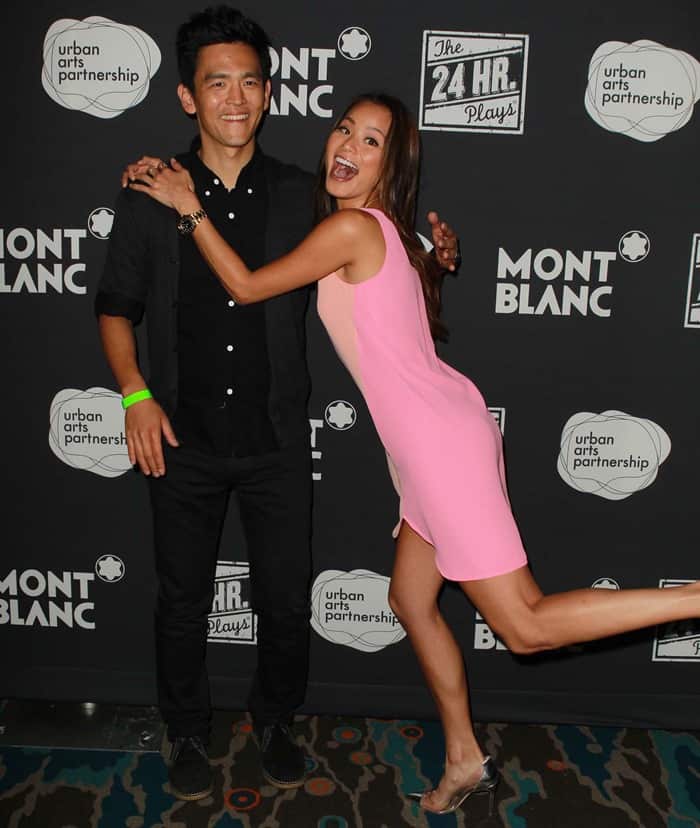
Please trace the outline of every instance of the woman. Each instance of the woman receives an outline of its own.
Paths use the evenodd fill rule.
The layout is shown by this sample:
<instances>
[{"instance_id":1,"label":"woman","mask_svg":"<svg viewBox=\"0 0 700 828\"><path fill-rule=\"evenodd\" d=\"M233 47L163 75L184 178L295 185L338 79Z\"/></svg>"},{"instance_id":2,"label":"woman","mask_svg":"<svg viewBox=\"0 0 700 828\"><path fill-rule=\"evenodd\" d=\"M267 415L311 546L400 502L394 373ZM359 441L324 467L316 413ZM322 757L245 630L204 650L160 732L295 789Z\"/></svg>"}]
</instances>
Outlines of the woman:
<instances>
[{"instance_id":1,"label":"woman","mask_svg":"<svg viewBox=\"0 0 700 828\"><path fill-rule=\"evenodd\" d=\"M412 233L419 165L419 138L411 117L401 102L385 95L362 95L351 104L329 136L319 170L321 222L293 252L251 274L206 217L197 222L192 237L210 266L237 302L255 302L318 280L318 310L339 355L360 387L387 453L401 497L400 521L389 603L409 635L438 708L446 738L445 773L436 789L417 795L424 810L440 813L453 811L473 792L489 792L492 805L499 774L477 744L470 719L467 685L461 654L436 604L444 578L456 581L489 625L515 654L533 653L700 614L700 583L672 590L580 590L545 597L532 578L508 502L504 477L500 433L473 383L438 359L431 336L439 335L440 268L418 245ZM130 185L178 211L181 216L201 215L202 207L187 172L173 159L171 168L149 169L149 176ZM132 166L136 175L147 170Z\"/></svg>"}]
</instances>

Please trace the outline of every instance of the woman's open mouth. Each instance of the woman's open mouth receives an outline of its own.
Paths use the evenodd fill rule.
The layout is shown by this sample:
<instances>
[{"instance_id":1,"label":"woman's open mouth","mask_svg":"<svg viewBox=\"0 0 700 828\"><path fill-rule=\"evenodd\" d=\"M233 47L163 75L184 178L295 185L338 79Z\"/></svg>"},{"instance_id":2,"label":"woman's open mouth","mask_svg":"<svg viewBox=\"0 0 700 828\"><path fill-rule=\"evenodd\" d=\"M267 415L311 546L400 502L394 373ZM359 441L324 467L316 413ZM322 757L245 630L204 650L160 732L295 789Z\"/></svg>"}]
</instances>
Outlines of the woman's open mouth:
<instances>
[{"instance_id":1,"label":"woman's open mouth","mask_svg":"<svg viewBox=\"0 0 700 828\"><path fill-rule=\"evenodd\" d=\"M334 156L333 163L330 173L330 177L338 181L347 181L352 179L359 172L359 168L353 163L341 156Z\"/></svg>"}]
</instances>

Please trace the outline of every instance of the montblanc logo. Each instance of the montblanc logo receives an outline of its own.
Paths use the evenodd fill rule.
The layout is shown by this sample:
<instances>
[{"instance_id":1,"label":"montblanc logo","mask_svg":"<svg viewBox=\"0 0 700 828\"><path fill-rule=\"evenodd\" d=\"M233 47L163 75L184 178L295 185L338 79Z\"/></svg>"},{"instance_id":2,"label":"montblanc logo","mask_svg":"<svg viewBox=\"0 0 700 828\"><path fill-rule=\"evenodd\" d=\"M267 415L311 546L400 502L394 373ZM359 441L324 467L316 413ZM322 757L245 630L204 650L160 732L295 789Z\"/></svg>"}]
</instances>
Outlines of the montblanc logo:
<instances>
[{"instance_id":1,"label":"montblanc logo","mask_svg":"<svg viewBox=\"0 0 700 828\"><path fill-rule=\"evenodd\" d=\"M575 315L607 318L611 316L613 308L612 300L611 265L617 262L618 254L624 262L634 264L644 261L649 254L651 244L648 236L638 229L622 234L616 250L578 250L547 248L513 253L501 246L498 253L495 313L535 316L570 316Z\"/></svg>"},{"instance_id":2,"label":"montblanc logo","mask_svg":"<svg viewBox=\"0 0 700 828\"><path fill-rule=\"evenodd\" d=\"M100 207L91 211L87 219L87 227L49 229L20 227L0 228L0 293L25 294L37 294L58 293L81 295L87 294L84 242L89 233L96 239L105 240L109 238L114 218L113 209L106 207Z\"/></svg>"},{"instance_id":3,"label":"montblanc logo","mask_svg":"<svg viewBox=\"0 0 700 828\"><path fill-rule=\"evenodd\" d=\"M96 238L103 240L109 239L113 224L115 215L114 211L110 208L106 207L101 207L92 211L88 218L88 228L91 234Z\"/></svg>"},{"instance_id":4,"label":"montblanc logo","mask_svg":"<svg viewBox=\"0 0 700 828\"><path fill-rule=\"evenodd\" d=\"M338 400L329 404L326 408L324 416L327 424L336 430L343 431L352 427L356 423L357 416L355 408L349 403L343 400Z\"/></svg>"},{"instance_id":5,"label":"montblanc logo","mask_svg":"<svg viewBox=\"0 0 700 828\"><path fill-rule=\"evenodd\" d=\"M343 30L337 38L336 48L303 46L295 49L284 45L280 50L270 49L271 62L272 96L270 103L270 114L274 116L288 116L295 114L305 117L311 115L328 120L334 116L334 86L332 82L333 66L338 54L350 61L358 61L366 58L371 49L371 38L369 32L360 26L350 26Z\"/></svg>"},{"instance_id":6,"label":"montblanc logo","mask_svg":"<svg viewBox=\"0 0 700 828\"><path fill-rule=\"evenodd\" d=\"M327 424L332 431L349 431L357 423L357 411L353 404L345 400L335 400L326 406L323 418L318 417L309 419L310 431L311 453L313 464L312 478L316 483L322 480L321 462L323 458L323 452L320 445L321 441L320 434L327 433L324 428Z\"/></svg>"},{"instance_id":7,"label":"montblanc logo","mask_svg":"<svg viewBox=\"0 0 700 828\"><path fill-rule=\"evenodd\" d=\"M632 43L613 41L604 43L595 50L590 62L585 100L585 108L591 118L603 128L643 142L653 142L682 127L690 120L696 102L700 96L700 63L688 53L648 40L639 40Z\"/></svg>"},{"instance_id":8,"label":"montblanc logo","mask_svg":"<svg viewBox=\"0 0 700 828\"><path fill-rule=\"evenodd\" d=\"M504 643L497 637L478 611L475 611L475 617L473 647L476 650L482 650L507 651L508 649Z\"/></svg>"},{"instance_id":9,"label":"montblanc logo","mask_svg":"<svg viewBox=\"0 0 700 828\"><path fill-rule=\"evenodd\" d=\"M626 261L632 263L641 261L649 255L650 247L650 242L649 238L645 233L636 230L634 231L629 231L622 236L619 243L618 248L621 257Z\"/></svg>"},{"instance_id":10,"label":"montblanc logo","mask_svg":"<svg viewBox=\"0 0 700 828\"><path fill-rule=\"evenodd\" d=\"M354 61L362 59L368 55L371 49L371 37L365 29L358 27L348 27L340 35L338 39L338 49L342 55L346 59Z\"/></svg>"},{"instance_id":11,"label":"montblanc logo","mask_svg":"<svg viewBox=\"0 0 700 828\"><path fill-rule=\"evenodd\" d=\"M95 562L95 572L73 571L44 571L33 568L23 570L13 569L0 579L0 625L23 627L35 627L56 628L62 627L92 630L96 629L95 612L95 602L93 594L96 572L101 581L111 584L121 581L126 573L123 561L115 555L103 555Z\"/></svg>"},{"instance_id":12,"label":"montblanc logo","mask_svg":"<svg viewBox=\"0 0 700 828\"><path fill-rule=\"evenodd\" d=\"M108 583L114 583L121 580L125 574L125 565L120 557L110 554L101 556L96 562L95 567L95 572L100 579Z\"/></svg>"},{"instance_id":13,"label":"montblanc logo","mask_svg":"<svg viewBox=\"0 0 700 828\"><path fill-rule=\"evenodd\" d=\"M42 82L45 91L55 102L64 107L103 119L112 119L140 103L148 93L151 80L160 66L161 54L156 42L146 33L134 26L118 23L107 18L92 16L81 21L74 19L59 19L50 26L44 39Z\"/></svg>"},{"instance_id":14,"label":"montblanc logo","mask_svg":"<svg viewBox=\"0 0 700 828\"><path fill-rule=\"evenodd\" d=\"M12 228L0 228L0 293L20 293L43 294L51 292L85 295L88 291L83 279L87 266L82 260L82 243L88 232L82 228L44 230L17 227Z\"/></svg>"}]
</instances>

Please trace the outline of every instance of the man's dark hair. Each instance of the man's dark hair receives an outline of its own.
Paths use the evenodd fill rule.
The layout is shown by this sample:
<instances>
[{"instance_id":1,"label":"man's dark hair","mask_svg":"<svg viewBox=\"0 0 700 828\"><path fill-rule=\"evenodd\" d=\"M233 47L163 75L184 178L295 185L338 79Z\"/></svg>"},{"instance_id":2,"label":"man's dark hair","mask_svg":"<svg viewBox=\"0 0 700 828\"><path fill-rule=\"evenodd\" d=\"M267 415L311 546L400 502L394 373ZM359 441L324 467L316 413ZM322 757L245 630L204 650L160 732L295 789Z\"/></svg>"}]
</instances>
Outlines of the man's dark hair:
<instances>
[{"instance_id":1,"label":"man's dark hair","mask_svg":"<svg viewBox=\"0 0 700 828\"><path fill-rule=\"evenodd\" d=\"M244 15L238 10L226 5L211 6L194 14L179 27L176 40L177 60L181 82L193 92L197 55L202 47L224 43L242 43L250 46L258 53L264 82L270 78L271 60L269 52L270 42L266 33L257 23Z\"/></svg>"}]
</instances>

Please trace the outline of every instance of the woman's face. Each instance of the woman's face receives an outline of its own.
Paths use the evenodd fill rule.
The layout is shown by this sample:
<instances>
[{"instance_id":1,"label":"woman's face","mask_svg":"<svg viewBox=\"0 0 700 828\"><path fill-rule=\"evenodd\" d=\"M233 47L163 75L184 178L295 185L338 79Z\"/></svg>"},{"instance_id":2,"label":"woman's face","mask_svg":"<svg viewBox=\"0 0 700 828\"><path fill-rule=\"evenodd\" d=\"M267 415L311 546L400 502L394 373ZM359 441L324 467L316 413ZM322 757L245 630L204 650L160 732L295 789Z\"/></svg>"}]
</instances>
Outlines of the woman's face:
<instances>
[{"instance_id":1,"label":"woman's face","mask_svg":"<svg viewBox=\"0 0 700 828\"><path fill-rule=\"evenodd\" d=\"M326 146L326 191L337 200L338 209L368 206L368 201L378 182L382 168L385 145L391 124L391 113L383 106L366 101L352 107L329 136Z\"/></svg>"}]
</instances>

